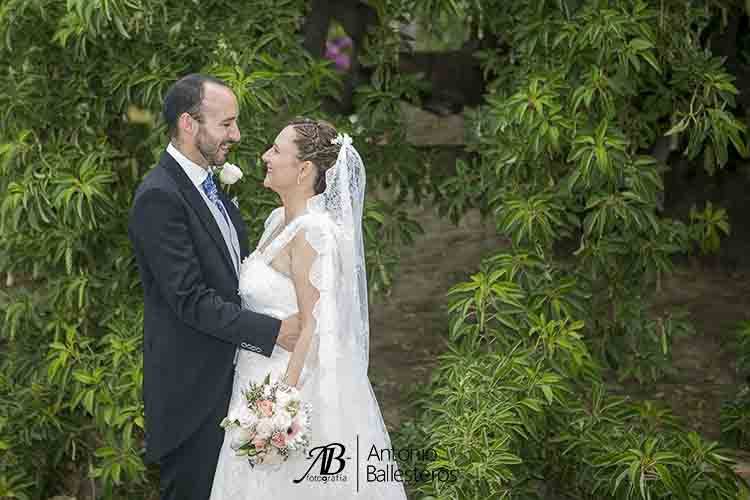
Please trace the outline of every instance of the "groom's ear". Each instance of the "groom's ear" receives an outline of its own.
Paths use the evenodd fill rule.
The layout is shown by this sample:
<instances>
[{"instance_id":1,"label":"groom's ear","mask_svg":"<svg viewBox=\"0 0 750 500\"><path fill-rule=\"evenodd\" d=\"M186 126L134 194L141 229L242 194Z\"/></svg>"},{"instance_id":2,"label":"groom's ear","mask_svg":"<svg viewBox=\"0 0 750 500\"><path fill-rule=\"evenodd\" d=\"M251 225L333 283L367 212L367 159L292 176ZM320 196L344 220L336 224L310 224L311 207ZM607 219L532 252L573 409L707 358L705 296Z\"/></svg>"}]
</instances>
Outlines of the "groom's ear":
<instances>
[{"instance_id":1,"label":"groom's ear","mask_svg":"<svg viewBox=\"0 0 750 500\"><path fill-rule=\"evenodd\" d=\"M192 136L195 131L196 123L193 117L187 112L183 112L178 118L177 123L178 128L188 135Z\"/></svg>"},{"instance_id":2,"label":"groom's ear","mask_svg":"<svg viewBox=\"0 0 750 500\"><path fill-rule=\"evenodd\" d=\"M190 126L189 121L189 115L184 112L178 116L177 121L177 127L178 133L182 132L183 134L188 133L188 127Z\"/></svg>"}]
</instances>

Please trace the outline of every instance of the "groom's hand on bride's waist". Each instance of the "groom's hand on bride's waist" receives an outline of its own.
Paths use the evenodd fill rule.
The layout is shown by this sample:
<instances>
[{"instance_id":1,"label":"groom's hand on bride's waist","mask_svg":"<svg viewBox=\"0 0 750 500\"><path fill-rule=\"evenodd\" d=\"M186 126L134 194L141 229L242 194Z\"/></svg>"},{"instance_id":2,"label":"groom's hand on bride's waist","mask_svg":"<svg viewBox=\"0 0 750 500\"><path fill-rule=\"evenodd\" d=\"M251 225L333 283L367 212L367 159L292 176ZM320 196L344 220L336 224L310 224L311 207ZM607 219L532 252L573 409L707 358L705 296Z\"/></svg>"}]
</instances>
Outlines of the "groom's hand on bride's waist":
<instances>
[{"instance_id":1,"label":"groom's hand on bride's waist","mask_svg":"<svg viewBox=\"0 0 750 500\"><path fill-rule=\"evenodd\" d=\"M298 339L299 339L301 327L299 314L298 314L282 320L281 325L277 339L275 343L288 351L292 352Z\"/></svg>"}]
</instances>

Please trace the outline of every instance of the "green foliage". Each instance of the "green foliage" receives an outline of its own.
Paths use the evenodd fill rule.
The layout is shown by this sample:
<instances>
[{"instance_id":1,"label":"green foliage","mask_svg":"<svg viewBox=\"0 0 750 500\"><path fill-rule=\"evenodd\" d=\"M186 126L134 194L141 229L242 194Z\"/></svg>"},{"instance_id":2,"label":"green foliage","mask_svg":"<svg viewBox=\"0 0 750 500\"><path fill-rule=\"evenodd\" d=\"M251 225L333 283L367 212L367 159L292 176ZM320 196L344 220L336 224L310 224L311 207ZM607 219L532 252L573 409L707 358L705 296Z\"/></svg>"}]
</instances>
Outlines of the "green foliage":
<instances>
[{"instance_id":1,"label":"green foliage","mask_svg":"<svg viewBox=\"0 0 750 500\"><path fill-rule=\"evenodd\" d=\"M588 317L586 282L538 255L501 253L484 261L480 272L450 289L451 346L436 370L419 407L420 415L410 430L409 442L421 440L421 447L437 450L437 458L424 466L427 471L447 470L456 472L457 482L435 480L415 486L417 498L534 498L542 494L542 481L550 481L572 497L585 499L708 498L736 499L740 485L730 467L731 461L718 445L682 431L682 424L669 410L649 402L635 402L607 395L600 367L584 342L584 321L576 318ZM660 330L647 332L653 337L672 335L686 326L680 316L668 316L642 322ZM659 350L670 342L657 340ZM644 367L654 366L653 362L642 361Z\"/></svg>"},{"instance_id":2,"label":"green foliage","mask_svg":"<svg viewBox=\"0 0 750 500\"><path fill-rule=\"evenodd\" d=\"M691 207L690 214L690 219L692 223L690 227L691 235L691 239L697 243L702 254L717 253L720 248L720 241L722 234L726 236L730 235L730 227L728 215L725 209L721 208L714 209L713 204L708 200L703 211L698 211L695 206Z\"/></svg>"},{"instance_id":3,"label":"green foliage","mask_svg":"<svg viewBox=\"0 0 750 500\"><path fill-rule=\"evenodd\" d=\"M363 217L363 234L366 244L368 282L371 293L388 293L392 283L392 279L398 264L397 250L403 246L412 244L416 235L424 233L422 229L415 221L410 219L405 211L397 206L388 204L382 201L375 201L367 200ZM388 241L390 246L383 246L382 241Z\"/></svg>"},{"instance_id":4,"label":"green foliage","mask_svg":"<svg viewBox=\"0 0 750 500\"><path fill-rule=\"evenodd\" d=\"M594 323L599 327L601 334L590 341L594 351L612 367L621 381L633 378L640 383L659 381L664 375L674 374L671 362L672 346L677 339L692 335L694 330L685 311L669 311L662 313L655 313L649 310L644 295L636 294L614 304L610 310L613 318L595 319Z\"/></svg>"},{"instance_id":5,"label":"green foliage","mask_svg":"<svg viewBox=\"0 0 750 500\"><path fill-rule=\"evenodd\" d=\"M688 158L702 157L709 173L725 165L731 149L747 156L747 129L733 111L737 91L721 60L706 50L701 40L713 17L736 7L712 3L630 0L580 0L505 2L431 2L443 12L462 13L477 31L501 36L505 47L479 53L490 82L484 105L468 114L469 159L457 162L455 175L439 184L436 198L443 212L457 222L469 208L478 208L512 242L509 251L484 260L477 274L449 290L451 351L441 361L416 423L428 444L450 443L430 466L460 469L467 483L422 485L417 491L429 498L543 497L546 482L572 499L738 498L741 486L719 446L687 432L668 411L647 402L635 403L607 395L605 382L610 374L644 383L670 374L674 339L693 333L686 315L679 311L653 311L650 302L674 256L687 253L695 243L705 252L717 251L721 236L730 233L726 212L709 205L686 222L665 218L656 208L663 186L663 167L646 154L659 136L673 135ZM555 376L544 391L523 378L532 374L536 377ZM526 411L520 401L536 400L534 411ZM496 367L520 367L518 374L510 370L495 372ZM497 455L512 458L506 463L492 463ZM491 465L497 474L479 474ZM484 416L496 407L496 420Z\"/></svg>"},{"instance_id":6,"label":"green foliage","mask_svg":"<svg viewBox=\"0 0 750 500\"><path fill-rule=\"evenodd\" d=\"M750 449L750 387L746 383L732 400L724 402L721 409L721 428L723 437L733 445L743 449Z\"/></svg>"},{"instance_id":7,"label":"green foliage","mask_svg":"<svg viewBox=\"0 0 750 500\"><path fill-rule=\"evenodd\" d=\"M532 360L531 353L516 349L507 354L485 353L478 355L468 348L464 353L454 350L442 358L442 368L435 376L433 398L426 408L433 422L429 427L427 446L437 451L437 458L426 467L429 471L441 469L454 472L458 480L454 482L436 481L421 486L420 491L441 498L506 498L513 492L520 495L524 483L533 476L532 469L517 467L524 462L518 454L524 442L540 435L542 426L541 409L565 389L560 377Z\"/></svg>"},{"instance_id":8,"label":"green foliage","mask_svg":"<svg viewBox=\"0 0 750 500\"><path fill-rule=\"evenodd\" d=\"M667 370L669 350L675 334L690 331L679 320L668 317L655 321L648 318L646 305L654 285L659 288L663 274L672 270L672 256L687 252L694 241L704 253L717 251L721 235L730 232L726 212L708 205L703 212L692 211L690 225L660 216L656 204L663 188L660 165L644 152L659 135L680 133L689 139L684 153L691 157L701 153L719 166L724 166L730 145L744 156L746 139L745 127L732 113L736 91L720 61L702 48L699 36L710 20L711 11L669 2L622 1L518 2L497 5L498 12L489 16L489 5L461 2L468 15L486 22L485 29L503 34L512 49L484 55L486 67L494 77L484 106L471 114L469 148L477 153L471 164L458 163L456 175L441 184L442 210L457 221L468 208L476 207L495 220L499 231L511 238L515 252L539 251L545 260L553 257L556 248L576 242L578 248L570 257L576 273L587 282L593 296L587 316L585 337L603 362L618 370L623 377L655 378Z\"/></svg>"},{"instance_id":9,"label":"green foliage","mask_svg":"<svg viewBox=\"0 0 750 500\"><path fill-rule=\"evenodd\" d=\"M737 344L736 348L738 353L737 370L740 375L750 376L750 321L743 321L741 324L737 332Z\"/></svg>"},{"instance_id":10,"label":"green foliage","mask_svg":"<svg viewBox=\"0 0 750 500\"><path fill-rule=\"evenodd\" d=\"M744 382L739 389L733 399L724 402L721 409L721 429L723 437L729 442L740 448L750 449L750 385ZM733 350L738 353L736 366L738 377L750 383L750 321L742 321L736 333L736 341L732 346Z\"/></svg>"},{"instance_id":11,"label":"green foliage","mask_svg":"<svg viewBox=\"0 0 750 500\"><path fill-rule=\"evenodd\" d=\"M581 282L536 255L499 254L485 261L481 272L450 289L451 335L454 347L441 360L417 422L424 437L423 446L438 450L438 459L427 464L427 470L447 469L459 472L456 484L437 481L419 486L418 492L438 498L534 497L540 491L539 481L545 476L577 498L735 498L739 485L722 450L695 435L682 433L680 423L666 410L648 402L636 403L608 396L601 382L601 372L581 338L583 321L572 319L588 313ZM665 332L680 329L680 317L665 317L649 323ZM567 283L566 287L551 288L558 283Z\"/></svg>"},{"instance_id":12,"label":"green foliage","mask_svg":"<svg viewBox=\"0 0 750 500\"><path fill-rule=\"evenodd\" d=\"M624 399L606 396L601 386L596 386L581 403L572 405L556 416L564 430L553 440L560 445L558 458L562 473L577 483L574 488L582 498L735 498L739 485L727 464L732 463L715 444L704 441L697 434L681 432L679 423L668 410L648 402L633 404Z\"/></svg>"}]
</instances>

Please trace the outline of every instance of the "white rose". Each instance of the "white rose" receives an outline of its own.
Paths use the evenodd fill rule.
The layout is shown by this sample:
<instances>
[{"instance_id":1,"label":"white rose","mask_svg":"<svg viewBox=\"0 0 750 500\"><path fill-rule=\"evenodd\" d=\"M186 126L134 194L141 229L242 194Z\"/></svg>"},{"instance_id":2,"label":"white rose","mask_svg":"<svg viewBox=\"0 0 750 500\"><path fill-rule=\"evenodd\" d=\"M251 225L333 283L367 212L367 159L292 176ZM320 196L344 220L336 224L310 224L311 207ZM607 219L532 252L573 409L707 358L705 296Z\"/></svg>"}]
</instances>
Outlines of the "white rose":
<instances>
[{"instance_id":1,"label":"white rose","mask_svg":"<svg viewBox=\"0 0 750 500\"><path fill-rule=\"evenodd\" d=\"M242 178L243 174L240 168L233 164L227 162L223 166L220 172L219 177L220 182L226 185L230 185L233 184Z\"/></svg>"},{"instance_id":2,"label":"white rose","mask_svg":"<svg viewBox=\"0 0 750 500\"><path fill-rule=\"evenodd\" d=\"M262 439L266 439L270 437L274 430L274 426L271 418L261 418L258 422L256 429L256 435Z\"/></svg>"},{"instance_id":3,"label":"white rose","mask_svg":"<svg viewBox=\"0 0 750 500\"><path fill-rule=\"evenodd\" d=\"M264 387L262 393L263 397L267 399L271 397L272 390L271 386L267 385L265 386Z\"/></svg>"},{"instance_id":4,"label":"white rose","mask_svg":"<svg viewBox=\"0 0 750 500\"><path fill-rule=\"evenodd\" d=\"M273 424L276 429L284 430L288 429L292 422L292 416L286 411L282 410L277 412L273 419Z\"/></svg>"},{"instance_id":5,"label":"white rose","mask_svg":"<svg viewBox=\"0 0 750 500\"><path fill-rule=\"evenodd\" d=\"M230 408L230 409L227 415L224 420L228 422L231 422L232 425L235 425L239 419L239 416L242 411L242 406L237 406L239 407Z\"/></svg>"},{"instance_id":6,"label":"white rose","mask_svg":"<svg viewBox=\"0 0 750 500\"><path fill-rule=\"evenodd\" d=\"M276 394L276 407L281 408L286 408L287 404L295 399L294 395L289 391L283 390L279 390Z\"/></svg>"},{"instance_id":7,"label":"white rose","mask_svg":"<svg viewBox=\"0 0 750 500\"><path fill-rule=\"evenodd\" d=\"M237 411L236 418L239 422L242 427L249 428L256 424L258 420L258 418L246 405L242 405Z\"/></svg>"},{"instance_id":8,"label":"white rose","mask_svg":"<svg viewBox=\"0 0 750 500\"><path fill-rule=\"evenodd\" d=\"M230 447L235 451L247 443L253 438L254 434L251 430L245 429L241 427L233 430L231 436Z\"/></svg>"}]
</instances>

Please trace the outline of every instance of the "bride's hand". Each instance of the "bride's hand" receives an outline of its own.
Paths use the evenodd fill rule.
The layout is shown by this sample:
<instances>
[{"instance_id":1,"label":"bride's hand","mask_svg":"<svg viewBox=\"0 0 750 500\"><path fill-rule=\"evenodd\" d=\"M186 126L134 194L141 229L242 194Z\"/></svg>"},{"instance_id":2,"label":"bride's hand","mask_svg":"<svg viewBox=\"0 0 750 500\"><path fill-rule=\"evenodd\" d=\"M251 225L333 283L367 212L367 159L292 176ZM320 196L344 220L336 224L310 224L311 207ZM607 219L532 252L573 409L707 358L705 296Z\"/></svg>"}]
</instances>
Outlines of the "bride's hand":
<instances>
[{"instance_id":1,"label":"bride's hand","mask_svg":"<svg viewBox=\"0 0 750 500\"><path fill-rule=\"evenodd\" d=\"M283 320L282 319L280 330L276 342L280 346L289 352L293 351L300 336L301 327L300 322L300 316L297 314Z\"/></svg>"},{"instance_id":2,"label":"bride's hand","mask_svg":"<svg viewBox=\"0 0 750 500\"><path fill-rule=\"evenodd\" d=\"M291 378L288 372L288 370L283 377L282 376L281 383L285 386L291 388L295 388L299 390L300 388L298 381L296 383L292 383L290 379Z\"/></svg>"}]
</instances>

